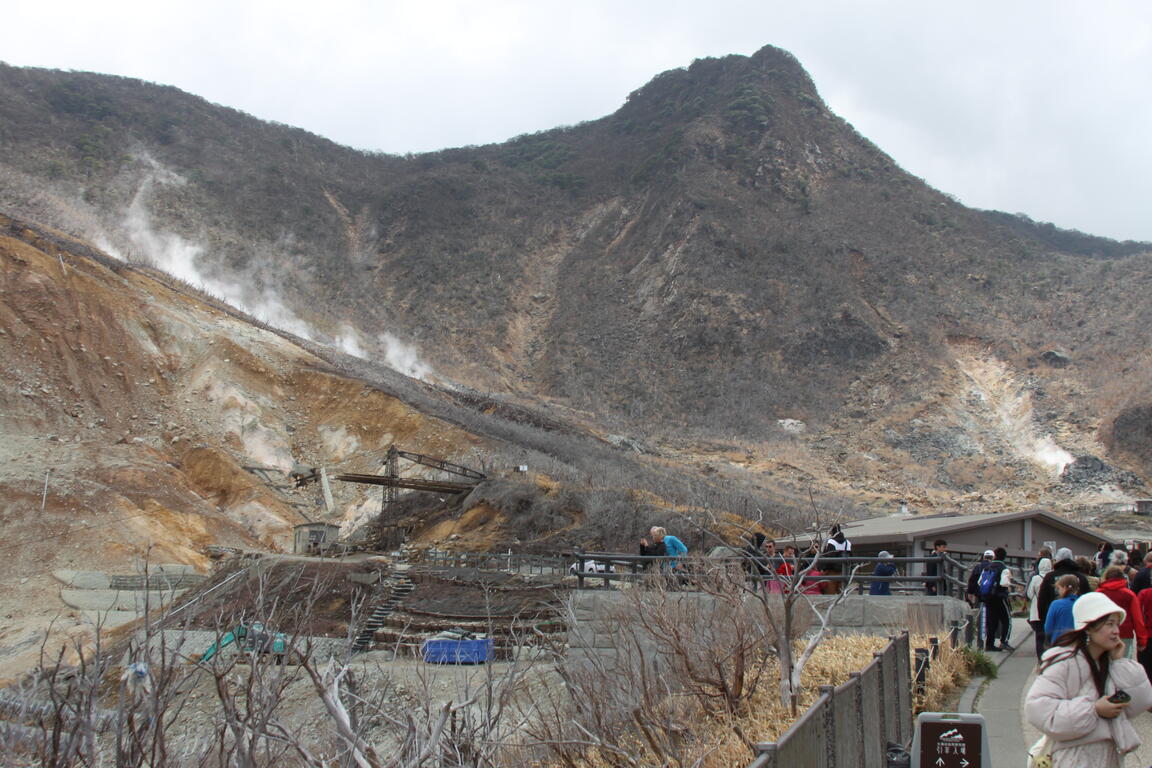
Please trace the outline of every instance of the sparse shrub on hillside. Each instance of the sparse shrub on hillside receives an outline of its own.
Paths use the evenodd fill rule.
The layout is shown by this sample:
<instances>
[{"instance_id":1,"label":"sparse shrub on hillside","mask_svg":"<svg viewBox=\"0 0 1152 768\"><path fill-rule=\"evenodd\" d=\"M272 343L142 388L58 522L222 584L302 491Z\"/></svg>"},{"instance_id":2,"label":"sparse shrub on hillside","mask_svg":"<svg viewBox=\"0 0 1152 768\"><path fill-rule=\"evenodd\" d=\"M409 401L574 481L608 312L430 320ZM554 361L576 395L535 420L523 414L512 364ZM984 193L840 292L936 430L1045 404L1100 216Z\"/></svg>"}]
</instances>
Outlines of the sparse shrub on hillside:
<instances>
[{"instance_id":1,"label":"sparse shrub on hillside","mask_svg":"<svg viewBox=\"0 0 1152 768\"><path fill-rule=\"evenodd\" d=\"M529 733L563 766L702 765L707 755L717 748L714 730L745 714L772 660L765 648L767 628L756 610L749 610L741 589L728 573L696 574L702 591L678 591L658 576L621 594L617 603L601 605L595 629L585 624L584 630L599 633L595 650L569 657L567 649L555 648L557 671L565 685L551 687L536 701L541 713L527 722Z\"/></svg>"},{"instance_id":2,"label":"sparse shrub on hillside","mask_svg":"<svg viewBox=\"0 0 1152 768\"><path fill-rule=\"evenodd\" d=\"M538 170L555 170L571 160L574 154L569 146L552 140L547 134L534 134L515 138L506 145L502 158L505 164L514 167L528 165Z\"/></svg>"},{"instance_id":3,"label":"sparse shrub on hillside","mask_svg":"<svg viewBox=\"0 0 1152 768\"><path fill-rule=\"evenodd\" d=\"M749 85L741 88L725 110L725 115L731 127L738 132L761 132L768 126L772 112L772 99L764 93L762 89Z\"/></svg>"}]
</instances>

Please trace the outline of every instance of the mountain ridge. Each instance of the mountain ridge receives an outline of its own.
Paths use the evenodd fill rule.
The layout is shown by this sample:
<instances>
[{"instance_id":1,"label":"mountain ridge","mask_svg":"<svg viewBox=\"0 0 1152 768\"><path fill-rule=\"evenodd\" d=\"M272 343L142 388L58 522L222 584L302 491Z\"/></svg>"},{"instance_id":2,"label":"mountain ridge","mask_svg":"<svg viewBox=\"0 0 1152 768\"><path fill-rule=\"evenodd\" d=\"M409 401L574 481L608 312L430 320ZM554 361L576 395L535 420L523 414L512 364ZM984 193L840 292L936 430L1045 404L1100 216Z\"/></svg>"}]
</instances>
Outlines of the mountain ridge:
<instances>
[{"instance_id":1,"label":"mountain ridge","mask_svg":"<svg viewBox=\"0 0 1152 768\"><path fill-rule=\"evenodd\" d=\"M1148 278L1148 245L1109 241L1000 213L970 210L907 173L824 105L808 75L791 54L769 46L753 55L701 60L657 76L608 117L496 143L404 158L361 153L160 87L119 79L0 68L0 140L9 158L3 205L105 243L125 255L149 256L121 212L137 203L152 227L196 243L198 267L258 294L271 290L315 335L334 342L347 337L368 356L381 356L395 338L418 349L436 375L474 388L590 413L609 430L646 437L688 435L790 440L777 423L802 420L815 432L861 421L857 431L908 430L901 413L932 389L949 387L958 338L1031 375L1035 387L1085 391L1095 423L1090 429L1071 405L1055 414L1084 422L1072 431L1111 443L1116 415L1142 413L1146 355L1122 342L1147 320L1139 298ZM21 108L59 127L24 137L36 120L11 118ZM1114 382L1101 375L1100 362L1132 354ZM890 393L864 410L852 402L860 388ZM1058 372L1041 362L1054 349L1070 362ZM1095 311L1101 305L1134 307L1128 314Z\"/></svg>"}]
</instances>

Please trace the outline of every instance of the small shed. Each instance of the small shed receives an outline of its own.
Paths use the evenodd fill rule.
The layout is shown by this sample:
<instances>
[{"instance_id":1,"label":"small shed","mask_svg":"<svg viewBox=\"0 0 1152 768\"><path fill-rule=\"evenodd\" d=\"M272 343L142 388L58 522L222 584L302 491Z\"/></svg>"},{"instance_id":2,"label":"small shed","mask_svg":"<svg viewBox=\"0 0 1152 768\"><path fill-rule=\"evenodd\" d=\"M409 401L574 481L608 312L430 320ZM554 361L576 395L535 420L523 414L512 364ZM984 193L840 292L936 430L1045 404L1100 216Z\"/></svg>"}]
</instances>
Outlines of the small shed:
<instances>
[{"instance_id":1,"label":"small shed","mask_svg":"<svg viewBox=\"0 0 1152 768\"><path fill-rule=\"evenodd\" d=\"M340 526L328 523L312 522L294 526L294 554L312 554L318 551L323 544L335 542L340 532Z\"/></svg>"},{"instance_id":2,"label":"small shed","mask_svg":"<svg viewBox=\"0 0 1152 768\"><path fill-rule=\"evenodd\" d=\"M1097 530L1079 524L1039 508L1023 511L974 515L951 513L926 516L896 515L843 523L842 530L851 543L854 555L871 555L885 549L897 556L922 557L931 551L936 538L947 540L949 552L957 559L978 558L983 551L1001 546L1006 549L1009 559L1031 560L1041 547L1048 546L1054 550L1067 546L1076 555L1092 556L1101 542L1109 542L1116 547L1122 547L1123 541Z\"/></svg>"}]
</instances>

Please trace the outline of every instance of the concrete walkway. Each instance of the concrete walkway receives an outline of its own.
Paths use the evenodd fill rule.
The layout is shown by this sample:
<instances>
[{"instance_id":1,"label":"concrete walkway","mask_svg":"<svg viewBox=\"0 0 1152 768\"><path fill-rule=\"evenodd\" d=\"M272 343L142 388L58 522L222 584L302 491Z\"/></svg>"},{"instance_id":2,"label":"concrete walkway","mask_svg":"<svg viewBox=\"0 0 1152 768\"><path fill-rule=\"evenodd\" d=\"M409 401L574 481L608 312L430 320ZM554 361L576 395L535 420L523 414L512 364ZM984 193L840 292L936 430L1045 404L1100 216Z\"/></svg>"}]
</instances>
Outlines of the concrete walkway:
<instances>
[{"instance_id":1,"label":"concrete walkway","mask_svg":"<svg viewBox=\"0 0 1152 768\"><path fill-rule=\"evenodd\" d=\"M961 699L960 708L961 712L978 712L985 717L991 756L991 768L1021 768L1027 764L1027 750L1040 736L1039 732L1026 722L1023 715L1024 700L1035 676L1036 659L1033 633L1025 619L1013 619L1013 629L1010 642L1017 649L1010 653L993 653L989 655L1000 664L997 679L984 682L975 679ZM1140 748L1128 755L1124 764L1128 768L1141 768L1152 765L1152 715L1146 713L1131 720L1144 741Z\"/></svg>"}]
</instances>

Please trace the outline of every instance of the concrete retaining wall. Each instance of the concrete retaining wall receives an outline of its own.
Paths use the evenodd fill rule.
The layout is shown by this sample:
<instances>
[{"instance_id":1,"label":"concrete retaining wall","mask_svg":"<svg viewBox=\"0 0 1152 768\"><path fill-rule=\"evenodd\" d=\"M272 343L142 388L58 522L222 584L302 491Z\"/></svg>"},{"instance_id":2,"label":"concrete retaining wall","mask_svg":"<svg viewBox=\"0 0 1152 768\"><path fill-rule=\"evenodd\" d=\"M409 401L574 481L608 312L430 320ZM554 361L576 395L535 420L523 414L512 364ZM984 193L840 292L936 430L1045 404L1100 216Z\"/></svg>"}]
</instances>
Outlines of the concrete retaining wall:
<instances>
[{"instance_id":1,"label":"concrete retaining wall","mask_svg":"<svg viewBox=\"0 0 1152 768\"><path fill-rule=\"evenodd\" d=\"M164 606L183 594L186 590L125 591L105 589L62 589L60 598L69 606L80 610L101 611L133 611L141 613L148 608L154 609Z\"/></svg>"},{"instance_id":2,"label":"concrete retaining wall","mask_svg":"<svg viewBox=\"0 0 1152 768\"><path fill-rule=\"evenodd\" d=\"M913 631L946 631L952 621L964 621L971 611L964 601L947 597L912 595L888 596L848 596L834 609L830 623L833 631L842 634L857 633L887 636L905 629ZM576 625L571 631L570 643L577 647L612 647L613 628L604 618L619 612L626 603L627 596L623 592L614 590L583 590L572 593L571 609ZM701 605L693 610L705 615L709 613L707 606L716 599L704 593L684 592L674 594L675 599L695 601ZM833 601L833 596L813 596L813 603L819 608ZM762 610L749 597L749 610ZM798 613L807 610L800 606Z\"/></svg>"}]
</instances>

